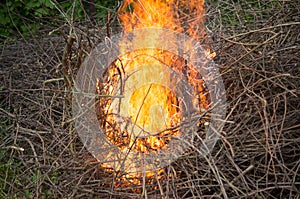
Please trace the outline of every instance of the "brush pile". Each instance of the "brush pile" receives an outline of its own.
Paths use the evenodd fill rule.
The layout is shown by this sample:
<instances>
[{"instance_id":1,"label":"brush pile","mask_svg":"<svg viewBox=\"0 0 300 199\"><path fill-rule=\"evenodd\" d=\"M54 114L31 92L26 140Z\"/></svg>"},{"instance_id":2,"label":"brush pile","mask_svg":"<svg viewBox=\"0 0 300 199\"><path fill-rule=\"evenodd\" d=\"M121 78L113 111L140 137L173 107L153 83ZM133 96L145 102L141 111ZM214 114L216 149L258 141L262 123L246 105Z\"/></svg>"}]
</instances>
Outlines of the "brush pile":
<instances>
[{"instance_id":1,"label":"brush pile","mask_svg":"<svg viewBox=\"0 0 300 199\"><path fill-rule=\"evenodd\" d=\"M46 33L58 28L45 29L43 33L35 37L14 42L5 42L1 43L0 72L0 194L1 198L300 198L300 192L300 59L300 7L296 1L253 1L249 3L233 3L229 1L222 1L207 3L207 35L210 39L204 45L210 46L212 52L217 52L213 62L218 64L227 94L227 111L225 125L220 135L220 139L211 154L205 157L200 155L196 145L188 150L183 156L164 169L147 183L122 186L114 172L103 170L84 147L74 127L72 112L72 87L75 76L85 57L105 36L119 31L120 27L116 19L116 12L109 16L109 25L104 18L102 25L97 25L91 30L91 22L59 26L60 34L45 37Z\"/></svg>"}]
</instances>

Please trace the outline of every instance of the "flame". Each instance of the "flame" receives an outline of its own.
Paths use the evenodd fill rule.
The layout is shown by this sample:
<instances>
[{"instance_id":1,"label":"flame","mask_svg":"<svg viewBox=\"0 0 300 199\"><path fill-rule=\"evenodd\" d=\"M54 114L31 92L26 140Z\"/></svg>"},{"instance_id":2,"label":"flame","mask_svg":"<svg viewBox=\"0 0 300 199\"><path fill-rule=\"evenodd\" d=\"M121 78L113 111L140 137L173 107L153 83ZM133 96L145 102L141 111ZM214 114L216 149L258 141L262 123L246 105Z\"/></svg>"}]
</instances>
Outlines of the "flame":
<instances>
[{"instance_id":1,"label":"flame","mask_svg":"<svg viewBox=\"0 0 300 199\"><path fill-rule=\"evenodd\" d=\"M216 55L216 52L211 52L211 50L210 49L206 49L206 54L208 58L213 59L215 56L216 58L217 53Z\"/></svg>"},{"instance_id":2,"label":"flame","mask_svg":"<svg viewBox=\"0 0 300 199\"><path fill-rule=\"evenodd\" d=\"M101 126L105 129L107 138L122 151L134 151L143 154L154 152L160 149L167 149L172 136L180 136L181 132L178 131L178 127L182 121L182 104L172 89L163 85L168 84L173 85L170 71L167 67L171 67L180 74L185 74L189 83L194 89L194 93L196 97L193 101L194 106L199 110L209 109L209 103L205 91L205 86L198 70L191 63L186 63L183 58L172 53L158 48L161 32L157 31L146 37L141 34L141 37L136 37L131 41L133 46L143 44L149 48L141 49L128 53L126 47L127 40L125 39L120 42L120 57L109 67L105 76L102 80L97 80L97 92L100 94L107 94L111 95L120 94L125 97L121 99L100 98L98 103L101 113L99 119ZM121 21L126 35L138 28L147 28L151 27L168 29L174 31L187 34L195 40L204 39L205 33L203 26L205 19L204 14L204 0L198 0L187 1L171 0L124 0L123 4L120 8L118 17ZM140 178L142 177L142 173L130 173L120 179L129 179L130 183L137 184L141 184ZM162 173L163 169L159 169L155 171L146 171L144 175L149 178ZM109 163L105 163L101 166L109 170L113 166ZM207 50L208 57L213 58L214 54Z\"/></svg>"},{"instance_id":3,"label":"flame","mask_svg":"<svg viewBox=\"0 0 300 199\"><path fill-rule=\"evenodd\" d=\"M197 40L203 38L205 33L203 25L205 21L204 0L181 1L177 0L125 0L119 11L119 18L121 21L124 28L125 32L130 32L134 29L139 28L151 27L164 28L172 30L177 32L181 32L186 31L189 35L191 37ZM185 13L186 10L189 13Z\"/></svg>"}]
</instances>

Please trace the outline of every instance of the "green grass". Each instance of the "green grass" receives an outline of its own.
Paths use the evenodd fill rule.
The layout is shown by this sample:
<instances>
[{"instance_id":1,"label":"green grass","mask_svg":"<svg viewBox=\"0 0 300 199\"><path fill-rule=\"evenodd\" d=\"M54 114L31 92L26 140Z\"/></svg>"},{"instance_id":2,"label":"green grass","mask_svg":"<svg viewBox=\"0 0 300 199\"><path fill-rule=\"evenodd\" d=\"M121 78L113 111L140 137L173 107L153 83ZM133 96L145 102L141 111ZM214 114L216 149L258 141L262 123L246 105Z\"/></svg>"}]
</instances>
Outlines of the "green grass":
<instances>
[{"instance_id":1,"label":"green grass","mask_svg":"<svg viewBox=\"0 0 300 199\"><path fill-rule=\"evenodd\" d=\"M205 1L208 5L212 5L216 10L217 12L215 17L220 17L223 26L242 26L240 25L248 26L255 25L259 21L266 21L274 14L272 10L280 8L282 6L280 2L271 0L265 0L261 1L257 0L247 0L243 1L227 0L217 1L219 0L209 0Z\"/></svg>"},{"instance_id":2,"label":"green grass","mask_svg":"<svg viewBox=\"0 0 300 199\"><path fill-rule=\"evenodd\" d=\"M43 0L11 0L4 3L0 4L0 40L6 40L9 38L18 38L21 36L26 38L31 37L43 27L53 27L53 30L62 24L60 23L65 23L68 21L78 21L82 20L85 21L90 18L92 13L94 19L98 20L102 18L106 18L108 11L116 7L118 1L98 0L94 0L94 3L86 1L81 1L77 0L73 1L65 1ZM93 13L90 12L93 10Z\"/></svg>"},{"instance_id":3,"label":"green grass","mask_svg":"<svg viewBox=\"0 0 300 199\"><path fill-rule=\"evenodd\" d=\"M15 186L18 184L15 178L15 176L19 174L20 170L19 172L18 168L21 164L21 162L17 162L8 158L6 154L9 151L7 150L4 149L0 150L0 198L7 198L7 194L9 191L11 185Z\"/></svg>"}]
</instances>

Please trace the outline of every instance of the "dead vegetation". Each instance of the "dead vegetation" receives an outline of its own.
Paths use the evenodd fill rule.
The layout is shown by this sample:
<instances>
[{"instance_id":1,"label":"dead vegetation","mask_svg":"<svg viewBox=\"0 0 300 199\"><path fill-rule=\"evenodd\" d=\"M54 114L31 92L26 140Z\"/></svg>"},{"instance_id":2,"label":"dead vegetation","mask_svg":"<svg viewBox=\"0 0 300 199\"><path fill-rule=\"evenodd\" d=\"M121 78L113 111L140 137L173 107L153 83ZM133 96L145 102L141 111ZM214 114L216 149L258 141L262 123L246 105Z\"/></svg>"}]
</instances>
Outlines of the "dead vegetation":
<instances>
[{"instance_id":1,"label":"dead vegetation","mask_svg":"<svg viewBox=\"0 0 300 199\"><path fill-rule=\"evenodd\" d=\"M227 116L225 126L220 134L221 137L211 155L205 158L201 157L195 148L191 148L184 156L165 168L165 177L150 184L114 189L113 184L116 180L113 174L102 171L83 146L73 126L71 105L72 81L85 56L106 34L107 27L115 32L113 25L88 30L81 25L74 25L70 35L68 29L61 29L59 36L49 36L1 44L0 85L0 140L0 195L4 198L154 198L300 198L300 138L299 134L300 124L300 8L296 1L253 1L253 5L233 3L229 1L220 1L208 5L207 25L211 43L207 43L217 54L214 60L219 66L227 93ZM135 193L136 188L143 191Z\"/></svg>"}]
</instances>

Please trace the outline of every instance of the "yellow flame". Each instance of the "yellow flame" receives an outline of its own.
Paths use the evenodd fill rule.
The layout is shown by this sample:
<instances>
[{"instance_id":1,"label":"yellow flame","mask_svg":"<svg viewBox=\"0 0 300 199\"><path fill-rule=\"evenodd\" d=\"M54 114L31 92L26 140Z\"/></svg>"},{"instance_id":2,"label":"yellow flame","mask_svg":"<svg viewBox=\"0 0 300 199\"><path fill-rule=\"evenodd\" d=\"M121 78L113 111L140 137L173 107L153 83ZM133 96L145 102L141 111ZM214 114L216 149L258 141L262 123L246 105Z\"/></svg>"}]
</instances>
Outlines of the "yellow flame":
<instances>
[{"instance_id":1,"label":"yellow flame","mask_svg":"<svg viewBox=\"0 0 300 199\"><path fill-rule=\"evenodd\" d=\"M205 33L203 25L205 21L204 0L178 1L180 0L125 0L119 11L119 17L122 22L125 32L129 32L137 28L153 27L164 28L179 32L186 31L189 35L191 37L197 40L203 38Z\"/></svg>"},{"instance_id":2,"label":"yellow flame","mask_svg":"<svg viewBox=\"0 0 300 199\"><path fill-rule=\"evenodd\" d=\"M133 45L143 43L151 49L142 49L138 51L127 53L125 48L126 40L120 41L120 58L109 68L106 83L97 88L98 93L115 94L115 88L120 86L121 78L127 79L123 89L124 93L124 98L121 102L117 100L107 99L99 103L107 105L102 107L102 111L106 113L104 125L108 139L123 151L134 150L142 153L146 153L167 147L167 141L170 140L170 136L163 136L170 134L174 136L180 136L180 132L169 130L165 130L180 124L182 115L179 103L175 93L168 87L162 86L162 82L170 83L170 71L167 70L165 65L172 66L178 74L183 72L184 59L175 56L169 52L158 49L159 43L158 43L161 32L158 31L147 37L142 36L134 38ZM125 0L119 11L119 17L122 23L124 29L125 35L138 28L147 28L152 27L169 29L180 33L184 32L197 41L205 36L204 25L205 17L203 0L182 1L176 0ZM188 81L194 88L194 92L199 97L194 103L201 109L207 109L209 105L206 97L203 93L203 81L199 76L199 71L189 63L189 72ZM113 114L116 112L121 115L127 115L128 123L120 124L118 127L111 125L116 123L117 117ZM131 179L131 183L140 184L141 182L137 179L141 177L142 173L135 173L123 178ZM147 171L146 177L153 177L155 172ZM129 74L121 77L118 68L122 68L122 73ZM207 50L208 57L212 57L216 55ZM109 168L111 164L103 164L103 168ZM156 172L161 173L163 170L159 168ZM158 60L163 60L163 64Z\"/></svg>"}]
</instances>

